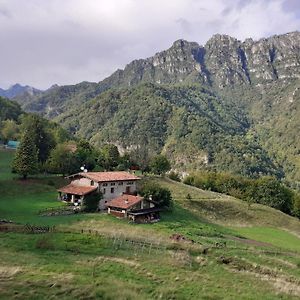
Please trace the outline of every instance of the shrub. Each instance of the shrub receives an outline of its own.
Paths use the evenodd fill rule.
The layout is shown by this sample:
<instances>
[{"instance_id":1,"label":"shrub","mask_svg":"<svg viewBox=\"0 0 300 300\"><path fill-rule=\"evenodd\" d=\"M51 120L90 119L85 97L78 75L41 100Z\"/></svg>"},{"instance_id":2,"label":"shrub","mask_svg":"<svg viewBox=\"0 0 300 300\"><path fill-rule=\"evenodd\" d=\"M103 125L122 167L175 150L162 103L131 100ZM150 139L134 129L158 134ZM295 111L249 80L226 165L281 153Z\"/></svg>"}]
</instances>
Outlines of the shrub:
<instances>
[{"instance_id":1,"label":"shrub","mask_svg":"<svg viewBox=\"0 0 300 300\"><path fill-rule=\"evenodd\" d=\"M99 203L99 202L102 198L102 194L100 193L95 193L95 192L86 196L85 197L83 203L83 208L82 208L84 212L93 212L97 211Z\"/></svg>"},{"instance_id":2,"label":"shrub","mask_svg":"<svg viewBox=\"0 0 300 300\"><path fill-rule=\"evenodd\" d=\"M181 181L179 174L173 171L171 171L168 175L168 177L172 180L179 182Z\"/></svg>"},{"instance_id":3,"label":"shrub","mask_svg":"<svg viewBox=\"0 0 300 300\"><path fill-rule=\"evenodd\" d=\"M293 215L299 218L300 220L300 194L294 193L293 198L293 207L292 211Z\"/></svg>"},{"instance_id":4,"label":"shrub","mask_svg":"<svg viewBox=\"0 0 300 300\"><path fill-rule=\"evenodd\" d=\"M192 201L192 198L190 194L189 193L186 195L186 199L190 201L191 199Z\"/></svg>"},{"instance_id":5,"label":"shrub","mask_svg":"<svg viewBox=\"0 0 300 300\"><path fill-rule=\"evenodd\" d=\"M147 184L142 187L140 192L143 197L150 200L150 199L155 203L157 207L171 209L173 206L173 201L170 190L167 189L160 186L156 184Z\"/></svg>"}]
</instances>

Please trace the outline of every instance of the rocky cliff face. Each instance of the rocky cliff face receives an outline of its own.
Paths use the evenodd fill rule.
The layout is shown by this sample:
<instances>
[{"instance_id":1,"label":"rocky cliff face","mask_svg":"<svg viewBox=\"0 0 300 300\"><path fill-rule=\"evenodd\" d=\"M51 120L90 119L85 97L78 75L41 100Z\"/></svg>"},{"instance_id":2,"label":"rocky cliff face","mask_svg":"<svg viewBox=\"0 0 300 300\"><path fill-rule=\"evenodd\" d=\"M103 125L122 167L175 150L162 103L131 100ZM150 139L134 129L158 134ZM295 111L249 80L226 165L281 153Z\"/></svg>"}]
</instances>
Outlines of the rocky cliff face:
<instances>
[{"instance_id":1,"label":"rocky cliff face","mask_svg":"<svg viewBox=\"0 0 300 300\"><path fill-rule=\"evenodd\" d=\"M134 61L127 65L124 70L119 70L110 77L102 82L112 86L131 86L136 85L141 82L149 82L161 84L183 82L200 82L214 86L218 88L223 88L227 86L261 84L280 79L287 79L300 78L300 32L290 33L256 41L248 39L243 42L226 35L215 35L208 41L204 47L194 42L188 42L184 40L177 40L168 50L160 52L149 58Z\"/></svg>"},{"instance_id":2,"label":"rocky cliff face","mask_svg":"<svg viewBox=\"0 0 300 300\"><path fill-rule=\"evenodd\" d=\"M122 70L118 70L110 76L97 84L84 82L73 86L60 86L35 95L18 96L15 100L19 102L26 111L40 112L51 118L67 110L72 103L80 104L110 88L119 88L130 87L147 82L158 84L189 83L197 82L208 87L212 87L216 90L241 86L254 86L262 85L279 80L291 80L295 78L300 78L300 32L294 32L255 41L248 39L243 42L226 35L215 35L203 46L183 40L175 41L170 48L146 59L135 60L130 63Z\"/></svg>"}]
</instances>

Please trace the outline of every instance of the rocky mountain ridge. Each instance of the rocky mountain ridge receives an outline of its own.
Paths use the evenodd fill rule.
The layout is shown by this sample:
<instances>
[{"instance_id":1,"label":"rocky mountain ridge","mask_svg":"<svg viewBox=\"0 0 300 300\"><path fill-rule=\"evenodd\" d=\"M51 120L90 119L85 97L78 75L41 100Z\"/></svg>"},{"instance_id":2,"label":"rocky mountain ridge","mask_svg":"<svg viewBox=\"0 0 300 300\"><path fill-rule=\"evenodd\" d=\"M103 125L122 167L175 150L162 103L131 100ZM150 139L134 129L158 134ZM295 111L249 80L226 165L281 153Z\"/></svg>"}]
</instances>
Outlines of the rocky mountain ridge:
<instances>
[{"instance_id":1,"label":"rocky mountain ridge","mask_svg":"<svg viewBox=\"0 0 300 300\"><path fill-rule=\"evenodd\" d=\"M26 95L33 97L42 93L42 91L33 87L27 85L25 86L19 85L21 84L16 83L7 89L4 89L0 88L0 96L3 97L10 99L12 99L16 97L22 97Z\"/></svg>"},{"instance_id":2,"label":"rocky mountain ridge","mask_svg":"<svg viewBox=\"0 0 300 300\"><path fill-rule=\"evenodd\" d=\"M95 83L83 82L75 85L63 86L48 90L40 94L29 97L19 97L15 99L27 111L38 112L52 118L67 110L70 103L79 104L97 95L110 88L121 88L135 86L141 83L146 82L161 84L171 84L184 82L189 83L197 82L218 90L246 85L254 86L268 83L279 80L300 79L300 32L292 32L282 35L274 36L256 41L248 38L243 42L227 35L215 34L203 47L194 42L188 42L184 40L175 41L169 49L155 54L150 58L135 60L130 63L122 70L118 70L102 81Z\"/></svg>"}]
</instances>

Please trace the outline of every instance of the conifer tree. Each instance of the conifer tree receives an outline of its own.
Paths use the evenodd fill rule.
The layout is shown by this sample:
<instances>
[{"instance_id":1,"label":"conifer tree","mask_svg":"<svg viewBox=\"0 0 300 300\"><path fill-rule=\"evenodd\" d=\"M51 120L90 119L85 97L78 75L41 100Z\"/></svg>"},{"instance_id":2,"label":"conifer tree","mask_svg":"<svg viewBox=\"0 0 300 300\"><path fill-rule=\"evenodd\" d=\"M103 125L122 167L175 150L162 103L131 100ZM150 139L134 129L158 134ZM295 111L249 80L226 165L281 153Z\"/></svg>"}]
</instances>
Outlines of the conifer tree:
<instances>
[{"instance_id":1,"label":"conifer tree","mask_svg":"<svg viewBox=\"0 0 300 300\"><path fill-rule=\"evenodd\" d=\"M26 179L28 175L32 175L37 173L38 171L38 155L36 146L35 146L33 138L30 132L26 130L23 135L21 139L20 144L17 150L13 161L13 164L12 168L14 172L20 175L25 179Z\"/></svg>"}]
</instances>

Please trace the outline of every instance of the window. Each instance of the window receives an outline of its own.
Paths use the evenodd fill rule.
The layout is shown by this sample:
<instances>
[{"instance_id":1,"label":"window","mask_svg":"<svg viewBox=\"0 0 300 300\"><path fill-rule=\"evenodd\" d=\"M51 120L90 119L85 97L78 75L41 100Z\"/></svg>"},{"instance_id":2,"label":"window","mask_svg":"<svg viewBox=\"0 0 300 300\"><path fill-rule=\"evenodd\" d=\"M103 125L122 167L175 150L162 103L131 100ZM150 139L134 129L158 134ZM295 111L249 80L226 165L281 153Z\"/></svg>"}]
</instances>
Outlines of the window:
<instances>
[{"instance_id":1,"label":"window","mask_svg":"<svg viewBox=\"0 0 300 300\"><path fill-rule=\"evenodd\" d=\"M103 192L104 195L106 193L106 189L104 187Z\"/></svg>"},{"instance_id":2,"label":"window","mask_svg":"<svg viewBox=\"0 0 300 300\"><path fill-rule=\"evenodd\" d=\"M101 184L104 186L105 186L109 185L106 183Z\"/></svg>"},{"instance_id":3,"label":"window","mask_svg":"<svg viewBox=\"0 0 300 300\"><path fill-rule=\"evenodd\" d=\"M90 186L94 186L94 181L92 180L90 184L92 185Z\"/></svg>"},{"instance_id":4,"label":"window","mask_svg":"<svg viewBox=\"0 0 300 300\"><path fill-rule=\"evenodd\" d=\"M118 185L123 185L123 182L119 182Z\"/></svg>"},{"instance_id":5,"label":"window","mask_svg":"<svg viewBox=\"0 0 300 300\"><path fill-rule=\"evenodd\" d=\"M127 185L133 185L133 181L129 181L128 183L127 181Z\"/></svg>"},{"instance_id":6,"label":"window","mask_svg":"<svg viewBox=\"0 0 300 300\"><path fill-rule=\"evenodd\" d=\"M115 186L115 182L113 182L109 185L114 186Z\"/></svg>"},{"instance_id":7,"label":"window","mask_svg":"<svg viewBox=\"0 0 300 300\"><path fill-rule=\"evenodd\" d=\"M114 188L111 188L111 193L114 193Z\"/></svg>"}]
</instances>

